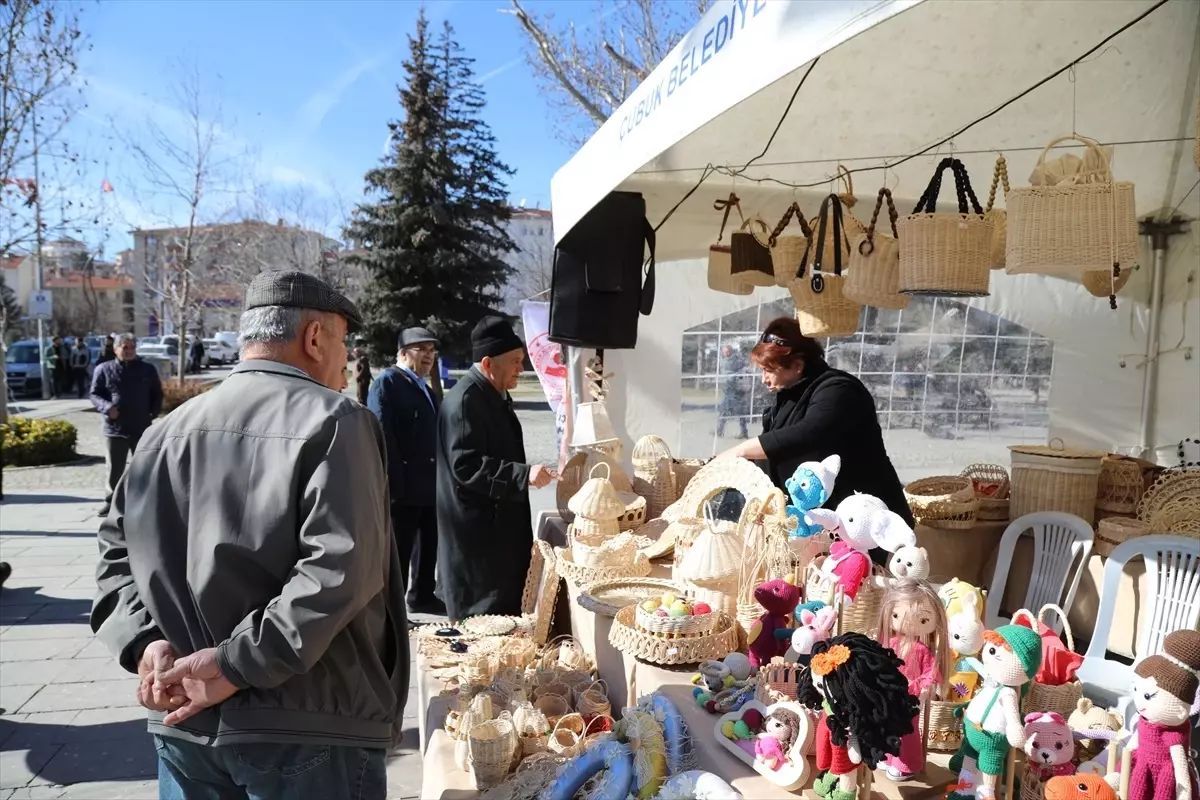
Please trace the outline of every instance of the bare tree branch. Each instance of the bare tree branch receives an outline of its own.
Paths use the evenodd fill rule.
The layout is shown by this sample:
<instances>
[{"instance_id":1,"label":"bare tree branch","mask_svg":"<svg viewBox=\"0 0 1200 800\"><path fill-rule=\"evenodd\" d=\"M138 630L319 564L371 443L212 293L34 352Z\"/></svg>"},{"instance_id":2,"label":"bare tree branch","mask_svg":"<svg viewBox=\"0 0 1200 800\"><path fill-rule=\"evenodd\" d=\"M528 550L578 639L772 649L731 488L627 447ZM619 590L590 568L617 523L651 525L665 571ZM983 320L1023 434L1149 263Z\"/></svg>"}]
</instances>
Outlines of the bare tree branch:
<instances>
[{"instance_id":1,"label":"bare tree branch","mask_svg":"<svg viewBox=\"0 0 1200 800\"><path fill-rule=\"evenodd\" d=\"M537 47L539 57L561 85L563 89L569 93L583 110L587 113L600 125L606 120L608 115L586 97L584 93L574 85L559 62L559 46L541 29L521 6L518 0L511 0L514 14Z\"/></svg>"},{"instance_id":2,"label":"bare tree branch","mask_svg":"<svg viewBox=\"0 0 1200 800\"><path fill-rule=\"evenodd\" d=\"M609 42L604 42L603 46L606 53L626 71L635 75L639 81L644 80L649 74L645 68L639 67L615 50Z\"/></svg>"}]
</instances>

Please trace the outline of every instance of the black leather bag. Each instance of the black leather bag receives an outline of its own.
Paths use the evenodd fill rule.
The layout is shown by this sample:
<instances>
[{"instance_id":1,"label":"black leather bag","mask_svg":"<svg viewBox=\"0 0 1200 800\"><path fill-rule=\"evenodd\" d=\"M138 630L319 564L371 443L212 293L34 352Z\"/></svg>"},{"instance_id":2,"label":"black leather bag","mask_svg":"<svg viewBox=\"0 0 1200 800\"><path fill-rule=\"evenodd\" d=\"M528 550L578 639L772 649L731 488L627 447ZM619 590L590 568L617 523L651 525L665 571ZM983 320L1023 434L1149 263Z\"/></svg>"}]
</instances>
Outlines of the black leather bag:
<instances>
[{"instance_id":1,"label":"black leather bag","mask_svg":"<svg viewBox=\"0 0 1200 800\"><path fill-rule=\"evenodd\" d=\"M655 233L645 216L645 200L639 192L612 192L582 218L556 247L552 275L549 340L563 345L599 349L630 349L636 346L639 315L649 315L653 307L655 288L654 258ZM649 259L644 258L647 244L649 248Z\"/></svg>"}]
</instances>

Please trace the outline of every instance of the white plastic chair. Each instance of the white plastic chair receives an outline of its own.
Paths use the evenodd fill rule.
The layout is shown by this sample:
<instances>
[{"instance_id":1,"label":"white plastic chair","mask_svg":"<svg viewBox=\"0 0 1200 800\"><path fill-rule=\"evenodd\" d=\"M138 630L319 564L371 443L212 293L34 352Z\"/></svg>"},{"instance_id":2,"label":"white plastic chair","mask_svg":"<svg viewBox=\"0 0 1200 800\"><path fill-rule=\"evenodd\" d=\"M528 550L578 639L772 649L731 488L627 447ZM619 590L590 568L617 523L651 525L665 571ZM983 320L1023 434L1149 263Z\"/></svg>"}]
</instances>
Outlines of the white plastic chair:
<instances>
[{"instance_id":1,"label":"white plastic chair","mask_svg":"<svg viewBox=\"0 0 1200 800\"><path fill-rule=\"evenodd\" d=\"M995 569L986 600L985 619L990 629L1009 622L999 614L1013 555L1018 540L1025 531L1033 530L1034 559L1025 598L1022 606L1036 613L1047 603L1057 604L1068 614L1094 542L1093 528L1084 520L1071 514L1058 512L1037 512L1022 516L1008 525L1000 541ZM1056 630L1061 629L1061 621L1056 617L1046 623Z\"/></svg>"},{"instance_id":2,"label":"white plastic chair","mask_svg":"<svg viewBox=\"0 0 1200 800\"><path fill-rule=\"evenodd\" d=\"M1087 695L1117 709L1128 725L1130 708L1129 695L1134 677L1133 666L1107 659L1106 652L1122 574L1127 563L1138 556L1144 558L1148 596L1138 598L1138 619L1146 621L1139 631L1133 654L1135 664L1143 658L1161 651L1163 637L1177 630L1195 629L1200 620L1200 539L1170 534L1154 534L1133 538L1116 547L1105 563L1099 606L1091 640L1083 662L1077 673ZM1150 610L1148 615L1141 612L1147 605Z\"/></svg>"}]
</instances>

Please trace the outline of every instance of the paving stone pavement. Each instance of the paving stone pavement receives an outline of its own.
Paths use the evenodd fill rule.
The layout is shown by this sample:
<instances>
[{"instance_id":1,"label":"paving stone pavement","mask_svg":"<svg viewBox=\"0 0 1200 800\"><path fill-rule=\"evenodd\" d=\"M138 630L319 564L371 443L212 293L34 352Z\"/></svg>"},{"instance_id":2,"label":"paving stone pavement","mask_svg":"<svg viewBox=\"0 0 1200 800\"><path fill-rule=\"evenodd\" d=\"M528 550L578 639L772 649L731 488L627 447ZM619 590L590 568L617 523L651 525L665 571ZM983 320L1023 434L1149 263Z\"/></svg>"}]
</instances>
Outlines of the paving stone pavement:
<instances>
[{"instance_id":1,"label":"paving stone pavement","mask_svg":"<svg viewBox=\"0 0 1200 800\"><path fill-rule=\"evenodd\" d=\"M4 503L0 504L0 558L13 566L13 575L0 591L0 800L44 798L128 799L157 798L157 765L152 741L146 730L144 711L135 701L136 678L124 672L90 630L87 622L94 590L93 571L97 555L95 514L103 493L97 488L46 488L57 484L48 480L39 491L10 488L6 474ZM419 796L422 770L417 745L416 688L410 688L410 702L405 711L405 739L388 766L389 798L415 798Z\"/></svg>"}]
</instances>

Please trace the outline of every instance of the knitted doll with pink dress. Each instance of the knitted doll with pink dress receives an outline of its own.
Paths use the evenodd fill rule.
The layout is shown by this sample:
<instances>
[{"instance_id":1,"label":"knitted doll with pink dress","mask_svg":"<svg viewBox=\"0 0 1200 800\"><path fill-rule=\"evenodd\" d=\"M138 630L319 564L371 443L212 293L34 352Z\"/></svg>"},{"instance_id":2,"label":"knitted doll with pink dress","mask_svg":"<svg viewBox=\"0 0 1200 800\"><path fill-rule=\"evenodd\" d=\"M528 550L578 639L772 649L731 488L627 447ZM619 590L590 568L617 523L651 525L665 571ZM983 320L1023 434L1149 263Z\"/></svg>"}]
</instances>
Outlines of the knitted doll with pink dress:
<instances>
[{"instance_id":1,"label":"knitted doll with pink dress","mask_svg":"<svg viewBox=\"0 0 1200 800\"><path fill-rule=\"evenodd\" d=\"M1196 776L1188 754L1190 737L1189 718L1194 712L1200 678L1200 631L1181 630L1170 634L1163 641L1163 652L1144 659L1134 669L1136 676L1133 686L1133 699L1140 718L1129 746L1133 751L1128 800L1198 800Z\"/></svg>"},{"instance_id":2,"label":"knitted doll with pink dress","mask_svg":"<svg viewBox=\"0 0 1200 800\"><path fill-rule=\"evenodd\" d=\"M899 670L908 681L909 693L920 702L927 693L948 696L945 682L951 671L952 662L945 609L937 595L926 582L908 579L895 579L884 596L879 623L880 638L887 634L886 644L903 662ZM899 754L887 756L886 773L890 780L901 781L923 771L925 764L924 742L920 729L919 718L914 718L912 732L902 736Z\"/></svg>"}]
</instances>

